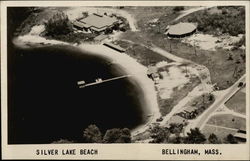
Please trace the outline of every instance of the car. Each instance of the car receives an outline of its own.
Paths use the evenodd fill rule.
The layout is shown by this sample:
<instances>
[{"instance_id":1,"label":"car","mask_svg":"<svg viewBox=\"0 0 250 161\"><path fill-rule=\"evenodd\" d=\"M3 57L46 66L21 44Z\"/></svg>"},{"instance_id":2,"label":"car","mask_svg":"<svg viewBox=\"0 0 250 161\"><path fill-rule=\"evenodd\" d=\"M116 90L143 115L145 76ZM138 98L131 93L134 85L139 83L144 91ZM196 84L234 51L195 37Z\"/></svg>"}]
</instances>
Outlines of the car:
<instances>
[{"instance_id":1,"label":"car","mask_svg":"<svg viewBox=\"0 0 250 161\"><path fill-rule=\"evenodd\" d=\"M163 118L161 117L157 119L156 118L156 122L160 122L163 121Z\"/></svg>"},{"instance_id":2,"label":"car","mask_svg":"<svg viewBox=\"0 0 250 161\"><path fill-rule=\"evenodd\" d=\"M238 84L238 87L242 87L244 84L245 83L241 82Z\"/></svg>"}]
</instances>

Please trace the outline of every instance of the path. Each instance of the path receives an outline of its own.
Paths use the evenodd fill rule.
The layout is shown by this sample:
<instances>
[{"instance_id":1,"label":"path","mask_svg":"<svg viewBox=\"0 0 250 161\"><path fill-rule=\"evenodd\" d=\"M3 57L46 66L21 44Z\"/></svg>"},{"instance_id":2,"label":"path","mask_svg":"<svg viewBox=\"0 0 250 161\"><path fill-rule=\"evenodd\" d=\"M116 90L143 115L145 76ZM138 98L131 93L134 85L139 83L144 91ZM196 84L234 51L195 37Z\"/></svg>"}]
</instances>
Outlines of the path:
<instances>
[{"instance_id":1,"label":"path","mask_svg":"<svg viewBox=\"0 0 250 161\"><path fill-rule=\"evenodd\" d=\"M182 14L177 17L174 21L176 21L192 13L202 10L214 7L215 6L208 6L204 7L193 8L186 10L182 11Z\"/></svg>"},{"instance_id":2,"label":"path","mask_svg":"<svg viewBox=\"0 0 250 161\"><path fill-rule=\"evenodd\" d=\"M214 127L217 128L221 128L229 130L233 130L238 131L238 129L232 128L221 126L209 124L206 124L206 126Z\"/></svg>"}]
</instances>

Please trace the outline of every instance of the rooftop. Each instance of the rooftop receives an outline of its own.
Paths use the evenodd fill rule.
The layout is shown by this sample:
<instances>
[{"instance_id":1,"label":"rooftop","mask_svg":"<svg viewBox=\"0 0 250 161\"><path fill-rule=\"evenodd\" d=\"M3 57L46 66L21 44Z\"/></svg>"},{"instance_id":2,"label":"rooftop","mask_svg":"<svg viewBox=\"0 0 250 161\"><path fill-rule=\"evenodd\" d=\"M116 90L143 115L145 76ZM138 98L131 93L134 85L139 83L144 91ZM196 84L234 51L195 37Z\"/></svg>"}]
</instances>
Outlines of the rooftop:
<instances>
[{"instance_id":1,"label":"rooftop","mask_svg":"<svg viewBox=\"0 0 250 161\"><path fill-rule=\"evenodd\" d=\"M99 29L113 25L115 22L119 22L118 21L115 17L103 16L98 15L94 14L93 14L91 15L90 15L87 17L80 20L80 22L81 22L89 26L90 27L94 27L98 29Z\"/></svg>"},{"instance_id":2,"label":"rooftop","mask_svg":"<svg viewBox=\"0 0 250 161\"><path fill-rule=\"evenodd\" d=\"M239 138L246 139L246 134L242 133L237 133L233 136Z\"/></svg>"},{"instance_id":3,"label":"rooftop","mask_svg":"<svg viewBox=\"0 0 250 161\"><path fill-rule=\"evenodd\" d=\"M196 28L196 25L195 25L191 23L178 23L178 24L170 26L167 32L169 33L167 34L174 35L181 35L193 32Z\"/></svg>"}]
</instances>

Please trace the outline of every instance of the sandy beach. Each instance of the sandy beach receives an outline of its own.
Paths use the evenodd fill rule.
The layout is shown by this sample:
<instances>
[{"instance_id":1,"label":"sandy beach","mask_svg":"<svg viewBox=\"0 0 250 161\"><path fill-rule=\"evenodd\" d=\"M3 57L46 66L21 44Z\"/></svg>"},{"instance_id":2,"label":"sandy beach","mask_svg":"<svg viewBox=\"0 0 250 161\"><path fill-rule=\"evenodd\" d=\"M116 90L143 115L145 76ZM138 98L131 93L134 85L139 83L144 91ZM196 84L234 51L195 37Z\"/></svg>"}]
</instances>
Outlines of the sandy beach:
<instances>
[{"instance_id":1,"label":"sandy beach","mask_svg":"<svg viewBox=\"0 0 250 161\"><path fill-rule=\"evenodd\" d=\"M101 56L107 58L112 64L116 64L122 67L125 72L129 75L132 75L134 80L139 84L143 92L143 100L145 104L145 112L150 115L149 122L146 123L146 125L141 125L136 128L132 130L132 135L136 130L137 132L145 130L145 129L149 123L159 117L160 117L160 114L157 101L156 93L153 81L147 77L147 68L139 63L134 59L126 54L118 52L103 45L91 44L81 44L77 46L65 42L54 40L49 40L43 37L39 36L42 30L41 27L34 26L29 34L15 38L13 41L15 45L18 45L19 47L23 47L27 48L32 47L39 47L45 45L71 45L75 47L79 47L80 49L89 53Z\"/></svg>"}]
</instances>

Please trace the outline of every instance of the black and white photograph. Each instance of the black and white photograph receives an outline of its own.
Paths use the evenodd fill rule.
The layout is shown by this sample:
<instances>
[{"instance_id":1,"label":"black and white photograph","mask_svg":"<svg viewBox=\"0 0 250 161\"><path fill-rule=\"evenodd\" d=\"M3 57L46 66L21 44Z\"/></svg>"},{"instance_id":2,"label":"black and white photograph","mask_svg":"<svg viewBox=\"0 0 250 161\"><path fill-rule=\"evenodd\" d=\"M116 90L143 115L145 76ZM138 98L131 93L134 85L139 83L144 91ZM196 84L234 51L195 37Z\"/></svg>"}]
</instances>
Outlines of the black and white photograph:
<instances>
[{"instance_id":1,"label":"black and white photograph","mask_svg":"<svg viewBox=\"0 0 250 161\"><path fill-rule=\"evenodd\" d=\"M60 5L60 2L46 5L35 2L28 5L13 5L3 4L5 13L1 17L1 34L2 38L1 51L1 108L2 122L5 132L6 146L40 146L34 149L34 156L49 155L73 155L78 152L71 150L53 151L41 149L41 145L48 146L87 145L114 146L119 145L134 146L155 145L164 146L160 152L161 156L173 155L177 158L187 155L213 155L218 156L223 155L220 149L210 148L203 151L192 147L203 145L216 147L237 145L249 148L249 106L247 98L248 94L249 64L249 30L248 22L249 14L249 2L230 5L225 3L217 5L212 3L201 5L189 3L173 5L157 5L129 4L116 2L94 5L82 2L77 6L65 1L66 5ZM98 148L80 150L81 155L98 155ZM187 145L183 148L171 149L171 145Z\"/></svg>"}]
</instances>

